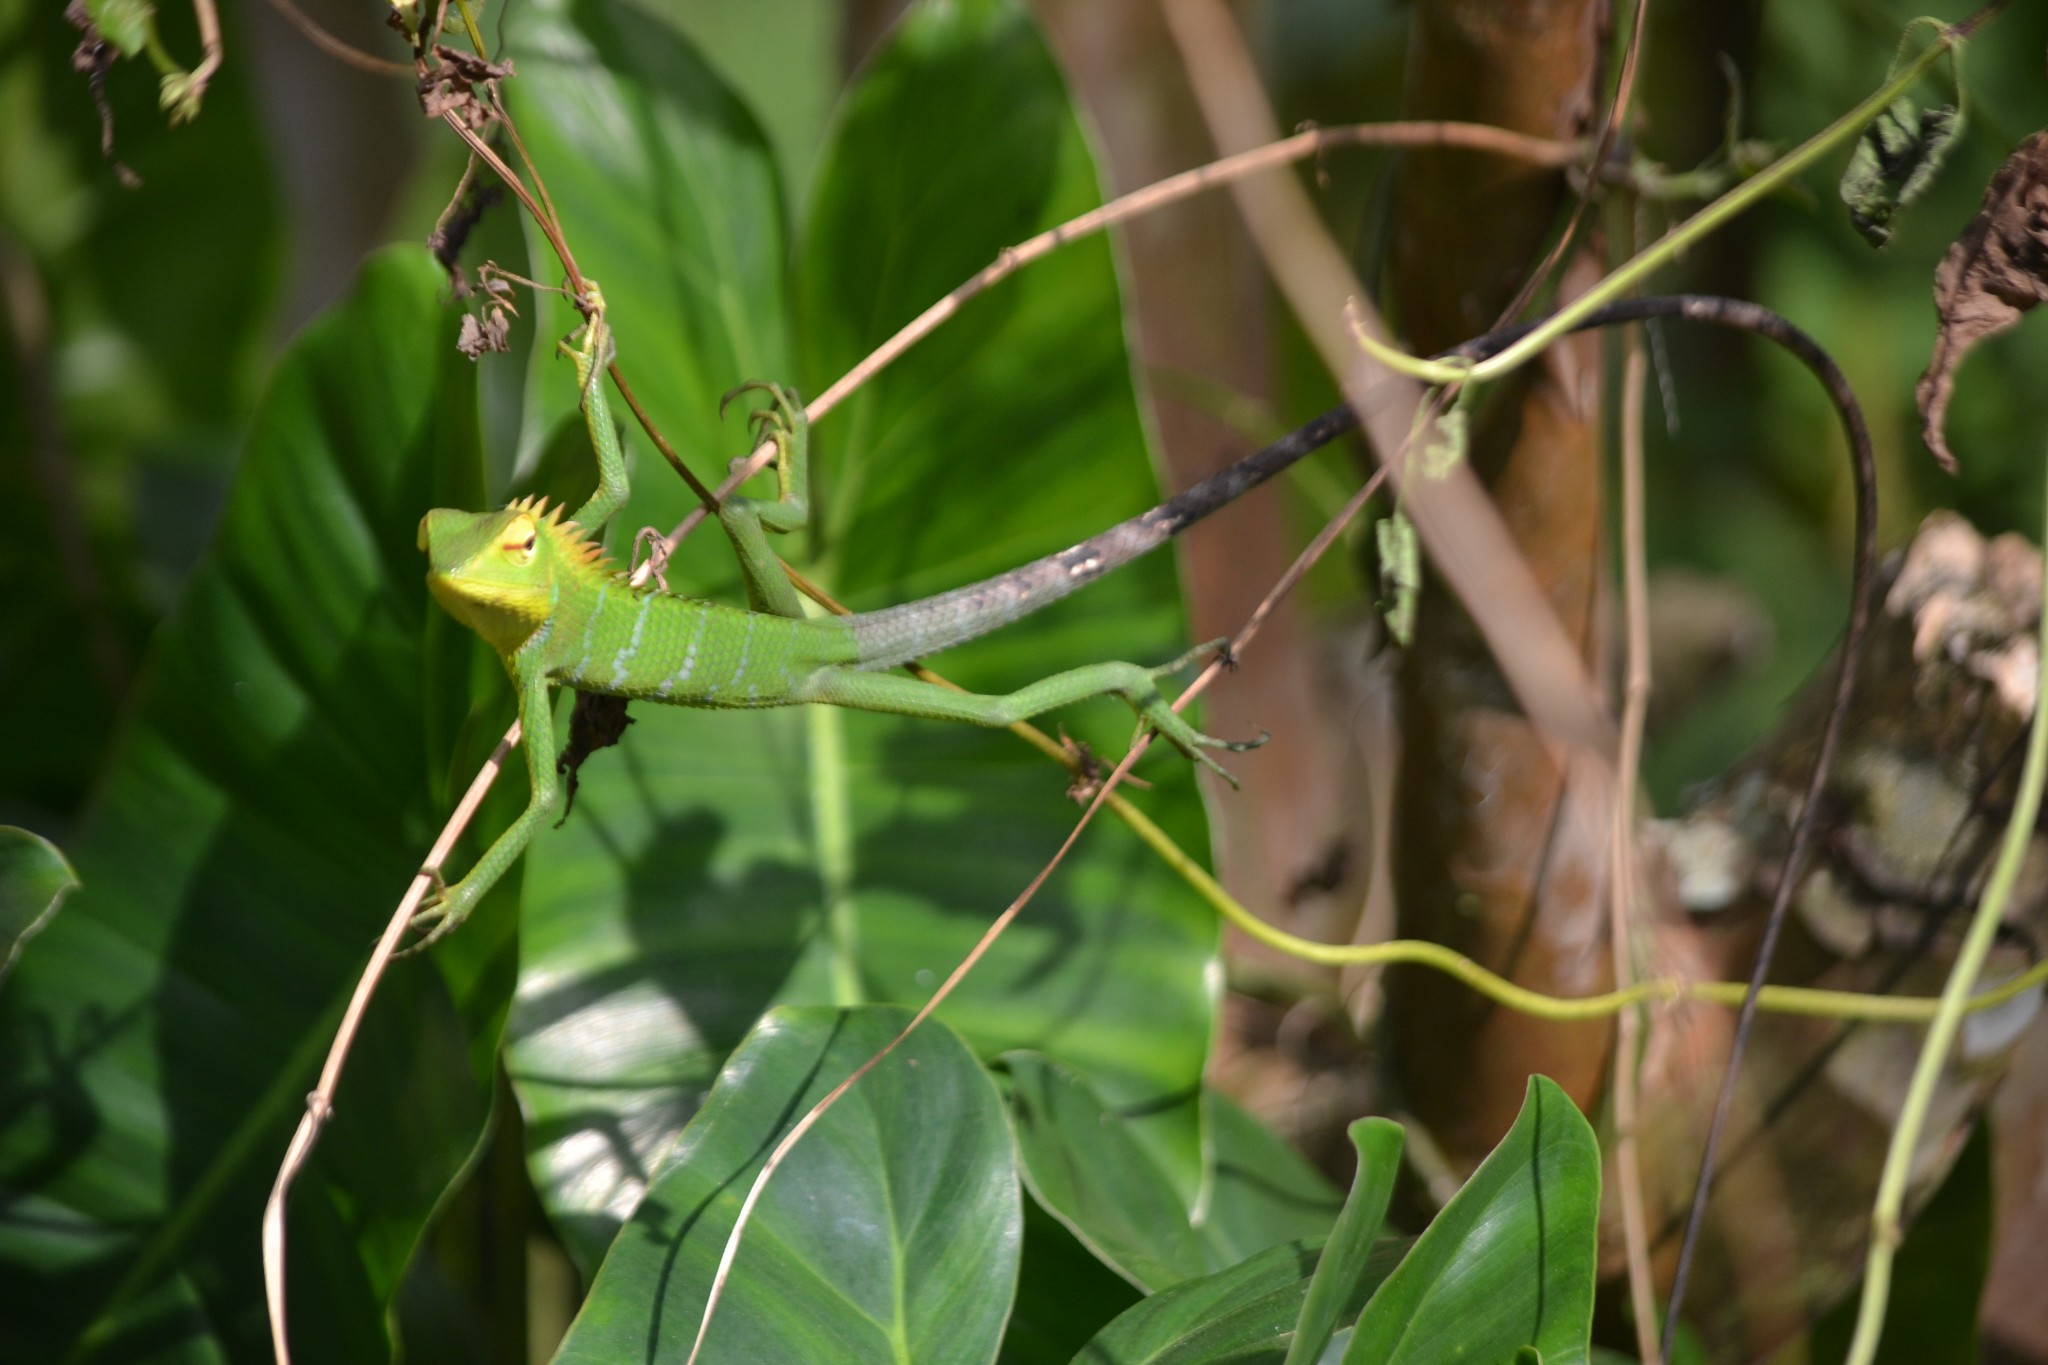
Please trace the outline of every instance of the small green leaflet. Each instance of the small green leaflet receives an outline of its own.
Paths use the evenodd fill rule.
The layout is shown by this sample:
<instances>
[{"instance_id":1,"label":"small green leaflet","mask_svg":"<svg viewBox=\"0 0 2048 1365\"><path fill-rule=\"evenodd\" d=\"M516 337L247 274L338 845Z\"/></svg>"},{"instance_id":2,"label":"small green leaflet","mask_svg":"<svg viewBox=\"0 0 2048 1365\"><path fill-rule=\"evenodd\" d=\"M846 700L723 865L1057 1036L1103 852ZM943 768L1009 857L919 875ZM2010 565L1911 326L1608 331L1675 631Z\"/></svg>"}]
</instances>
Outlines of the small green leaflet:
<instances>
[{"instance_id":1,"label":"small green leaflet","mask_svg":"<svg viewBox=\"0 0 2048 1365\"><path fill-rule=\"evenodd\" d=\"M1423 453L1423 473L1431 480L1440 480L1465 458L1469 444L1469 396L1474 390L1468 385L1459 390L1457 398L1431 421Z\"/></svg>"},{"instance_id":2,"label":"small green leaflet","mask_svg":"<svg viewBox=\"0 0 2048 1365\"><path fill-rule=\"evenodd\" d=\"M1393 513L1375 525L1380 564L1381 606L1390 632L1398 644L1405 647L1411 643L1420 589L1420 557L1415 527L1398 505Z\"/></svg>"},{"instance_id":3,"label":"small green leaflet","mask_svg":"<svg viewBox=\"0 0 2048 1365\"><path fill-rule=\"evenodd\" d=\"M1923 111L1901 97L1864 129L1839 186L1855 229L1876 248L1890 240L1892 217L1919 197L1931 185L1963 124L1957 106L1941 105Z\"/></svg>"},{"instance_id":4,"label":"small green leaflet","mask_svg":"<svg viewBox=\"0 0 2048 1365\"><path fill-rule=\"evenodd\" d=\"M125 57L132 57L142 52L151 37L154 23L154 6L151 0L85 0L84 9L99 34Z\"/></svg>"},{"instance_id":5,"label":"small green leaflet","mask_svg":"<svg viewBox=\"0 0 2048 1365\"><path fill-rule=\"evenodd\" d=\"M76 874L58 847L33 832L0 824L0 980L4 980L25 942L43 927L56 912L65 896L79 884Z\"/></svg>"}]
</instances>

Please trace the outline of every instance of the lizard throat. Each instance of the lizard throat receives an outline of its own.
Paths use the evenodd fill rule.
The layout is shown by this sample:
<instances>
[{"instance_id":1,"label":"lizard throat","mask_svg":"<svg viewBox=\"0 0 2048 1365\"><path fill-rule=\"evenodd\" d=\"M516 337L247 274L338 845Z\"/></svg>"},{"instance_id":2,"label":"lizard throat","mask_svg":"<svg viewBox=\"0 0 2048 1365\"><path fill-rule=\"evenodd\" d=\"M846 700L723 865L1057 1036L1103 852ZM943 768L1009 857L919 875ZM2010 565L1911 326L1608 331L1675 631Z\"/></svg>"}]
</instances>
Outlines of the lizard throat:
<instances>
[{"instance_id":1,"label":"lizard throat","mask_svg":"<svg viewBox=\"0 0 2048 1365\"><path fill-rule=\"evenodd\" d=\"M527 588L481 583L455 576L430 572L426 578L431 595L458 621L478 633L501 655L511 655L529 638L547 616L549 605L545 594Z\"/></svg>"}]
</instances>

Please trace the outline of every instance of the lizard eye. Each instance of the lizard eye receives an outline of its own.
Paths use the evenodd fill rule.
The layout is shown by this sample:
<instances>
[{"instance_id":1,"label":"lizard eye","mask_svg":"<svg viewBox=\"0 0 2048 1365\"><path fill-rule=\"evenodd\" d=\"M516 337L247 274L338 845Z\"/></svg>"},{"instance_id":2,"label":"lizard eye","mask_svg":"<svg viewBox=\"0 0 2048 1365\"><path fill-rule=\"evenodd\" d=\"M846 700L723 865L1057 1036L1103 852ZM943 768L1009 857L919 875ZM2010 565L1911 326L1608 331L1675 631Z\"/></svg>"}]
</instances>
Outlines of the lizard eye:
<instances>
[{"instance_id":1,"label":"lizard eye","mask_svg":"<svg viewBox=\"0 0 2048 1365\"><path fill-rule=\"evenodd\" d=\"M524 560L531 557L537 543L538 527L530 516L521 516L513 521L506 529L499 546L503 553Z\"/></svg>"}]
</instances>

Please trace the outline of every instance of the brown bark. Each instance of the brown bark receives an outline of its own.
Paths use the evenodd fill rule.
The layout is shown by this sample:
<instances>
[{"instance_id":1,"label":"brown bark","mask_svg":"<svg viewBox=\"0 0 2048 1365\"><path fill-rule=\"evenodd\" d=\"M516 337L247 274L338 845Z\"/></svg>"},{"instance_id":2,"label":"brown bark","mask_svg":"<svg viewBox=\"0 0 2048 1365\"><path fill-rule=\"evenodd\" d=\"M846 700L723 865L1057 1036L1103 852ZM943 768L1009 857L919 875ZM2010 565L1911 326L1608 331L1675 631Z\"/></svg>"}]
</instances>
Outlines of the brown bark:
<instances>
[{"instance_id":1,"label":"brown bark","mask_svg":"<svg viewBox=\"0 0 2048 1365\"><path fill-rule=\"evenodd\" d=\"M1494 663L1450 594L1428 589L1402 676L1404 755L1398 798L1395 876L1402 934L1441 941L1527 986L1567 996L1605 990L1611 979L1603 929L1607 816L1606 790L1585 771L1569 772L1553 745L1508 701ZM1492 395L1470 452L1515 540L1588 666L1598 677L1601 479L1597 434L1597 341L1577 340L1554 348L1544 364ZM1489 328L1538 261L1568 195L1560 175L1448 149L1411 155L1398 182L1390 312L1414 349L1431 352ZM1409 1107L1427 1124L1454 1169L1470 1170L1509 1127L1531 1072L1551 1075L1589 1112L1601 1094L1611 1029L1605 1024L1552 1025L1500 1010L1440 976L1404 971L1389 981L1395 1066ZM1562 139L1584 132L1596 64L1595 5L1588 0L1430 0L1416 8L1406 77L1407 117L1473 119Z\"/></svg>"}]
</instances>

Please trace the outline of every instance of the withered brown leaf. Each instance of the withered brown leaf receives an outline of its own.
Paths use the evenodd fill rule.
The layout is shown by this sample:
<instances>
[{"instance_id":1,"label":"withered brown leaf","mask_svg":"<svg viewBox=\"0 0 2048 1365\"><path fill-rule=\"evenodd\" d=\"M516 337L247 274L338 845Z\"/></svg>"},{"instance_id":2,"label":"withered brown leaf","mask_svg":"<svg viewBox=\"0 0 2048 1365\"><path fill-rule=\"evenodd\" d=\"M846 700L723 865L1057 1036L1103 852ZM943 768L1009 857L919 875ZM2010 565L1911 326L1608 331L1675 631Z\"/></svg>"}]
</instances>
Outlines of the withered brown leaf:
<instances>
[{"instance_id":1,"label":"withered brown leaf","mask_svg":"<svg viewBox=\"0 0 2048 1365\"><path fill-rule=\"evenodd\" d=\"M1943 431L1957 367L1975 344L2013 326L2024 313L2048 297L2048 131L2032 135L2017 148L1991 180L1977 214L1950 247L1936 273L1934 292L1939 325L1930 361L1915 390L1926 443L1945 469L1954 472L1957 466Z\"/></svg>"},{"instance_id":2,"label":"withered brown leaf","mask_svg":"<svg viewBox=\"0 0 2048 1365\"><path fill-rule=\"evenodd\" d=\"M502 307L492 307L483 319L473 314L464 314L460 326L457 349L472 360L480 360L485 353L508 353L509 319Z\"/></svg>"}]
</instances>

